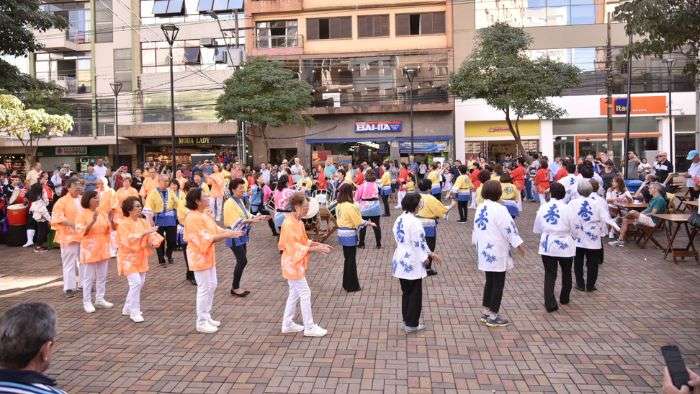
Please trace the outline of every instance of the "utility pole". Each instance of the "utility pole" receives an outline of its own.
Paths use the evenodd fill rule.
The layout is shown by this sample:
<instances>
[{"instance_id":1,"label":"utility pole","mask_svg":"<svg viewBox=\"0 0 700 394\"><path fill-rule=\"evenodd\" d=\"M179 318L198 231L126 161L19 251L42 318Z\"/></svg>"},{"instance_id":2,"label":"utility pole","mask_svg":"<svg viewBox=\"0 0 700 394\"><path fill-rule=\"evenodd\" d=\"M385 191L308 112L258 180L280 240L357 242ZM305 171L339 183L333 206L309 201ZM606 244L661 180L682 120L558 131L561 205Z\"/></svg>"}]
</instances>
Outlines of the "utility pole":
<instances>
[{"instance_id":1,"label":"utility pole","mask_svg":"<svg viewBox=\"0 0 700 394\"><path fill-rule=\"evenodd\" d=\"M611 34L611 25L610 21L611 15L609 12L607 15L607 31L606 54L606 91L607 97L606 101L607 131L607 137L606 141L607 147L607 151L613 150L613 110L612 87L613 82L612 71L612 57Z\"/></svg>"},{"instance_id":2,"label":"utility pole","mask_svg":"<svg viewBox=\"0 0 700 394\"><path fill-rule=\"evenodd\" d=\"M90 0L90 14L91 18L90 25L91 31L90 49L91 53L90 60L91 67L90 67L92 83L91 95L92 106L94 109L94 113L92 119L92 134L95 139L98 134L99 122L99 118L97 94L97 85L96 54L96 40L97 36L96 21L96 7L97 3L96 0Z\"/></svg>"},{"instance_id":3,"label":"utility pole","mask_svg":"<svg viewBox=\"0 0 700 394\"><path fill-rule=\"evenodd\" d=\"M633 38L631 33L628 33L629 40L628 51L627 78L627 92L626 115L626 129L623 149L624 163L624 168L625 180L629 179L628 163L629 159L627 152L629 148L631 118L632 106L631 100L632 80L632 58L631 49L633 42Z\"/></svg>"}]
</instances>

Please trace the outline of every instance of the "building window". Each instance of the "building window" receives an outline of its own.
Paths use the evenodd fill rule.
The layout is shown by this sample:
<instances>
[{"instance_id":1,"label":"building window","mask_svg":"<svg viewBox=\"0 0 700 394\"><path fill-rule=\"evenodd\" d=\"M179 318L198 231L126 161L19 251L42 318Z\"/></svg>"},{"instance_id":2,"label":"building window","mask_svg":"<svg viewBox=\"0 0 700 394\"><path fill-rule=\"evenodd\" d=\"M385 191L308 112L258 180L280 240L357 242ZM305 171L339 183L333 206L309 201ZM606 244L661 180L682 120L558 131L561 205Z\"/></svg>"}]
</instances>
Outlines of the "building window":
<instances>
[{"instance_id":1,"label":"building window","mask_svg":"<svg viewBox=\"0 0 700 394\"><path fill-rule=\"evenodd\" d=\"M504 22L514 26L530 27L535 26L575 25L600 23L604 22L601 10L602 4L596 4L595 0L528 0L522 3L518 2L495 2L491 0L475 0L475 24L477 29L487 27L497 22Z\"/></svg>"},{"instance_id":2,"label":"building window","mask_svg":"<svg viewBox=\"0 0 700 394\"><path fill-rule=\"evenodd\" d=\"M153 4L153 16L164 16L183 15L185 11L184 4L184 0L155 0Z\"/></svg>"},{"instance_id":3,"label":"building window","mask_svg":"<svg viewBox=\"0 0 700 394\"><path fill-rule=\"evenodd\" d=\"M225 70L230 66L228 63L229 57L226 48L226 42L221 38L217 39L187 40L179 40L174 42L173 47L173 63L175 72L180 72L193 69L212 70ZM167 42L161 41L159 42L145 42L141 43L141 59L142 73L164 73L169 71L169 48ZM236 58L236 49L231 46L231 57ZM242 51L245 45L240 45Z\"/></svg>"},{"instance_id":4,"label":"building window","mask_svg":"<svg viewBox=\"0 0 700 394\"><path fill-rule=\"evenodd\" d=\"M369 37L384 37L389 36L389 15L363 15L358 17L358 37L362 38Z\"/></svg>"},{"instance_id":5,"label":"building window","mask_svg":"<svg viewBox=\"0 0 700 394\"><path fill-rule=\"evenodd\" d=\"M198 47L185 47L184 50L184 60L185 64L189 65L200 64L200 48Z\"/></svg>"},{"instance_id":6,"label":"building window","mask_svg":"<svg viewBox=\"0 0 700 394\"><path fill-rule=\"evenodd\" d=\"M198 7L198 13L208 13L212 11L219 13L227 13L244 9L243 8L243 0L199 0Z\"/></svg>"},{"instance_id":7,"label":"building window","mask_svg":"<svg viewBox=\"0 0 700 394\"><path fill-rule=\"evenodd\" d=\"M346 17L320 18L311 18L306 20L307 24L307 39L312 40L333 39L352 38L352 17Z\"/></svg>"},{"instance_id":8,"label":"building window","mask_svg":"<svg viewBox=\"0 0 700 394\"><path fill-rule=\"evenodd\" d=\"M298 39L297 20L279 20L275 21L257 22L255 31L256 35L256 43L258 48L279 48L298 47Z\"/></svg>"},{"instance_id":9,"label":"building window","mask_svg":"<svg viewBox=\"0 0 700 394\"><path fill-rule=\"evenodd\" d=\"M583 72L592 72L602 68L602 64L598 65L596 62L596 52L605 50L602 48L557 48L555 49L529 50L525 52L532 59L545 58L573 65L577 67Z\"/></svg>"},{"instance_id":10,"label":"building window","mask_svg":"<svg viewBox=\"0 0 700 394\"><path fill-rule=\"evenodd\" d=\"M445 12L434 12L432 13L408 14L396 14L396 36L408 36L434 34L445 34Z\"/></svg>"}]
</instances>

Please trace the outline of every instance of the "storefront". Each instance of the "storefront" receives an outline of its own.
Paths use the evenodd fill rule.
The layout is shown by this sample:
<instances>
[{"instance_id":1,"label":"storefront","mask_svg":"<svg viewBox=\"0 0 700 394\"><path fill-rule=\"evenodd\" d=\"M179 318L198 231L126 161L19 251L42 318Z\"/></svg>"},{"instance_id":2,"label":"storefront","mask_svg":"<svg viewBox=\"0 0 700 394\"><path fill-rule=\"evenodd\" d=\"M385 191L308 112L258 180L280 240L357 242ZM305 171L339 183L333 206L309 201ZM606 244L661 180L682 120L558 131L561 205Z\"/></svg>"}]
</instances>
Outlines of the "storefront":
<instances>
[{"instance_id":1,"label":"storefront","mask_svg":"<svg viewBox=\"0 0 700 394\"><path fill-rule=\"evenodd\" d=\"M517 145L514 138L511 133L507 123L504 121L465 121L463 126L464 134L464 150L466 158L479 157L486 157L495 160L500 160L506 155L516 156L517 152ZM540 137L540 120L521 120L518 126L523 146L526 152L537 152L541 149L539 143Z\"/></svg>"},{"instance_id":2,"label":"storefront","mask_svg":"<svg viewBox=\"0 0 700 394\"><path fill-rule=\"evenodd\" d=\"M37 158L42 164L43 169L49 171L63 165L68 164L73 171L81 172L85 172L89 163L94 163L98 158L105 159L109 159L109 146L105 145L95 145L93 146L46 146L37 148Z\"/></svg>"},{"instance_id":3,"label":"storefront","mask_svg":"<svg viewBox=\"0 0 700 394\"><path fill-rule=\"evenodd\" d=\"M176 137L176 143L175 148L176 160L178 164L191 164L192 160L191 155L196 154L210 153L213 154L228 153L235 154L236 150L236 140L234 136L219 136L215 137L203 136L199 137ZM172 163L172 145L171 138L152 138L137 140L138 148L139 165L144 162L159 162L168 165Z\"/></svg>"},{"instance_id":4,"label":"storefront","mask_svg":"<svg viewBox=\"0 0 700 394\"><path fill-rule=\"evenodd\" d=\"M684 116L676 116L674 119L674 134L675 140L673 152L675 157L676 170L680 172L687 171L690 165L690 161L686 160L687 154L690 150L698 149L695 142L695 116L689 115Z\"/></svg>"}]
</instances>

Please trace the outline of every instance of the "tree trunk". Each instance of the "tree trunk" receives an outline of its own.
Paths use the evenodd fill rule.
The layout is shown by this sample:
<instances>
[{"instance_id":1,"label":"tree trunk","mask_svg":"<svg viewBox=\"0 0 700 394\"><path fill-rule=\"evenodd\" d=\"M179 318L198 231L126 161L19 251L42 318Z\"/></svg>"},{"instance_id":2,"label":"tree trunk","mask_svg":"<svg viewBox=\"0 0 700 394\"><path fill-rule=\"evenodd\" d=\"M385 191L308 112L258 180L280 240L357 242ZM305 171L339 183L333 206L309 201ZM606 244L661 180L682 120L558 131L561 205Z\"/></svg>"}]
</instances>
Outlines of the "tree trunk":
<instances>
[{"instance_id":1,"label":"tree trunk","mask_svg":"<svg viewBox=\"0 0 700 394\"><path fill-rule=\"evenodd\" d=\"M269 147L269 143L266 134L266 124L262 124L261 126L260 124L261 137L262 135L263 142L265 149L265 154L266 156L265 161L269 163L270 163L271 159Z\"/></svg>"},{"instance_id":2,"label":"tree trunk","mask_svg":"<svg viewBox=\"0 0 700 394\"><path fill-rule=\"evenodd\" d=\"M503 112L505 112L506 121L510 131L516 143L516 156L524 155L525 151L523 146L519 129L518 123L521 118L517 117L515 125L510 118L509 109Z\"/></svg>"},{"instance_id":3,"label":"tree trunk","mask_svg":"<svg viewBox=\"0 0 700 394\"><path fill-rule=\"evenodd\" d=\"M20 140L23 148L24 154L24 163L25 173L29 171L34 163L37 161L36 157L38 146L38 140L34 141L30 136L30 140L26 142Z\"/></svg>"}]
</instances>

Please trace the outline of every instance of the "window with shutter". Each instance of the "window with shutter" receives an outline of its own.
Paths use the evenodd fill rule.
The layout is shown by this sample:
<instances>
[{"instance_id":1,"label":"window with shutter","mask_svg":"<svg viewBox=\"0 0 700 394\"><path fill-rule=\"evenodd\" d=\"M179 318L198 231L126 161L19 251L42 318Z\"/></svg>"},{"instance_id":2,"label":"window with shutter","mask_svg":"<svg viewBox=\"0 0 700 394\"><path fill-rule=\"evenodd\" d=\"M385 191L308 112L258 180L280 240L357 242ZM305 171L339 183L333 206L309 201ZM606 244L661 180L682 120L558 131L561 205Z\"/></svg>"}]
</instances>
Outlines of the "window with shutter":
<instances>
[{"instance_id":1,"label":"window with shutter","mask_svg":"<svg viewBox=\"0 0 700 394\"><path fill-rule=\"evenodd\" d=\"M332 18L335 19L339 19L340 30L339 35L340 36L334 37L331 38L352 38L352 17L342 17L338 18Z\"/></svg>"},{"instance_id":2,"label":"window with shutter","mask_svg":"<svg viewBox=\"0 0 700 394\"><path fill-rule=\"evenodd\" d=\"M437 12L433 13L433 32L434 34L438 34L445 33L446 28L445 25L445 13L443 12Z\"/></svg>"},{"instance_id":3,"label":"window with shutter","mask_svg":"<svg viewBox=\"0 0 700 394\"><path fill-rule=\"evenodd\" d=\"M375 36L381 37L390 35L389 30L389 15L376 15L374 18L375 23L374 24L374 30Z\"/></svg>"},{"instance_id":4,"label":"window with shutter","mask_svg":"<svg viewBox=\"0 0 700 394\"><path fill-rule=\"evenodd\" d=\"M372 37L373 35L372 24L373 26L373 16L358 16L358 37Z\"/></svg>"},{"instance_id":5,"label":"window with shutter","mask_svg":"<svg viewBox=\"0 0 700 394\"><path fill-rule=\"evenodd\" d=\"M396 18L396 36L403 36L410 35L411 31L410 30L410 14L397 14L395 20Z\"/></svg>"},{"instance_id":6,"label":"window with shutter","mask_svg":"<svg viewBox=\"0 0 700 394\"><path fill-rule=\"evenodd\" d=\"M380 37L389 36L389 15L367 15L363 16L358 16L358 37Z\"/></svg>"},{"instance_id":7,"label":"window with shutter","mask_svg":"<svg viewBox=\"0 0 700 394\"><path fill-rule=\"evenodd\" d=\"M312 19L308 19L306 20L307 28L307 39L310 40L314 40L319 39L319 19L313 18Z\"/></svg>"},{"instance_id":8,"label":"window with shutter","mask_svg":"<svg viewBox=\"0 0 700 394\"><path fill-rule=\"evenodd\" d=\"M420 15L419 30L419 34L433 34L433 13L422 13Z\"/></svg>"}]
</instances>

